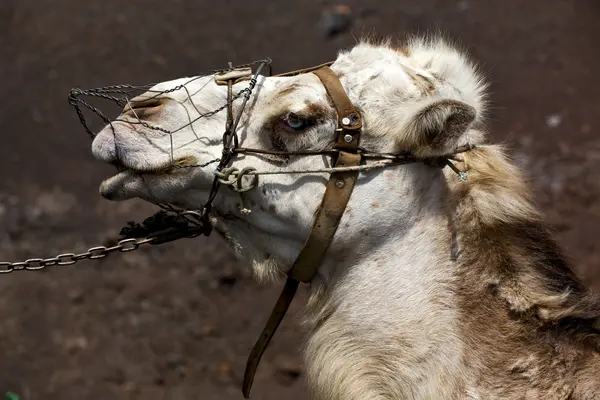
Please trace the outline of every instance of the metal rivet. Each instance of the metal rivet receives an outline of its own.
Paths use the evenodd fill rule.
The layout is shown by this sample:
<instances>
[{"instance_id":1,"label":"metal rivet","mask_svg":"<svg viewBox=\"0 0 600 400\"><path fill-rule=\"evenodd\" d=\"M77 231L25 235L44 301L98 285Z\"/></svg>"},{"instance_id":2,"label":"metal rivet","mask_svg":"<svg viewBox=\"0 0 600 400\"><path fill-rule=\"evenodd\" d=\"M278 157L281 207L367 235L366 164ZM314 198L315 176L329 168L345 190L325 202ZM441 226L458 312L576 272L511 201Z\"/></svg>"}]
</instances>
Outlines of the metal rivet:
<instances>
[{"instance_id":1,"label":"metal rivet","mask_svg":"<svg viewBox=\"0 0 600 400\"><path fill-rule=\"evenodd\" d=\"M343 125L347 126L351 124L351 122L350 118L346 117L343 117L341 122L342 122Z\"/></svg>"},{"instance_id":2,"label":"metal rivet","mask_svg":"<svg viewBox=\"0 0 600 400\"><path fill-rule=\"evenodd\" d=\"M353 137L351 135L347 134L344 137L344 141L348 143L351 143L353 139Z\"/></svg>"},{"instance_id":3,"label":"metal rivet","mask_svg":"<svg viewBox=\"0 0 600 400\"><path fill-rule=\"evenodd\" d=\"M343 188L345 184L346 183L342 180L337 180L335 184L335 186L339 189Z\"/></svg>"}]
</instances>

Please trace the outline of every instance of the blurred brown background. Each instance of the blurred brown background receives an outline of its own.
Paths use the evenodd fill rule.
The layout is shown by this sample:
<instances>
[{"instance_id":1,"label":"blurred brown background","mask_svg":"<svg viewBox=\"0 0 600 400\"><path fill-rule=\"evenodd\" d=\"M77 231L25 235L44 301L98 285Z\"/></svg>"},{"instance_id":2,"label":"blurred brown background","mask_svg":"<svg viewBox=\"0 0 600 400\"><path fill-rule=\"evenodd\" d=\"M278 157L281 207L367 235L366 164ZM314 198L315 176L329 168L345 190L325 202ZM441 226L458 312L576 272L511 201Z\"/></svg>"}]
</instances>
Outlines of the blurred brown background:
<instances>
[{"instance_id":1,"label":"blurred brown background","mask_svg":"<svg viewBox=\"0 0 600 400\"><path fill-rule=\"evenodd\" d=\"M600 4L594 0L420 0L365 2L355 0L344 3L351 11L351 26L337 34L327 36L324 11L338 3L323 1L215 1L4 0L0 1L0 69L2 100L0 111L0 261L52 256L58 253L83 250L113 238L126 220L140 220L155 211L138 200L114 205L97 195L98 184L113 169L92 159L89 140L66 99L71 86L91 87L122 83L144 84L223 67L229 61L239 64L270 56L277 72L314 65L334 58L337 49L351 46L363 33L398 36L434 30L444 32L467 47L490 79L493 104L488 124L494 139L509 143L522 166L532 175L537 198L577 269L595 285L600 287L600 181L600 114L598 66L600 59ZM245 360L281 288L259 286L249 279L242 264L236 262L217 236L184 241L62 268L0 276L0 397L9 389L26 400L215 399L242 399L240 387ZM307 399L298 350L302 337L297 325L304 296L300 296L264 358L253 391L253 399Z\"/></svg>"}]
</instances>

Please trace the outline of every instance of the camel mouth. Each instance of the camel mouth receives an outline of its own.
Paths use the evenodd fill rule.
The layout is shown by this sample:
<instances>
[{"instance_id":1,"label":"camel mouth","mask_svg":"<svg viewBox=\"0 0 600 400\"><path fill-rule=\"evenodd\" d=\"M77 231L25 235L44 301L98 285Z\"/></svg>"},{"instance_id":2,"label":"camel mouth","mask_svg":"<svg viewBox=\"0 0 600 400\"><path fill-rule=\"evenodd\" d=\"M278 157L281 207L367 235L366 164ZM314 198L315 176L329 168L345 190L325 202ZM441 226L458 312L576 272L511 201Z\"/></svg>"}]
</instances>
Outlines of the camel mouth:
<instances>
[{"instance_id":1,"label":"camel mouth","mask_svg":"<svg viewBox=\"0 0 600 400\"><path fill-rule=\"evenodd\" d=\"M153 165L149 164L145 165L134 165L118 160L111 162L120 172L129 171L140 174L157 175L169 174L177 170L194 167L197 163L197 159L192 156L186 156Z\"/></svg>"},{"instance_id":2,"label":"camel mouth","mask_svg":"<svg viewBox=\"0 0 600 400\"><path fill-rule=\"evenodd\" d=\"M118 172L102 181L100 185L99 191L102 196L109 200L126 200L133 197L132 193L139 191L139 188L145 186L145 178L149 176L152 177L169 176L179 171L183 172L196 166L197 162L196 158L192 156L187 156L160 164L150 165L139 165L133 166L121 161L113 161L111 164L117 168Z\"/></svg>"}]
</instances>

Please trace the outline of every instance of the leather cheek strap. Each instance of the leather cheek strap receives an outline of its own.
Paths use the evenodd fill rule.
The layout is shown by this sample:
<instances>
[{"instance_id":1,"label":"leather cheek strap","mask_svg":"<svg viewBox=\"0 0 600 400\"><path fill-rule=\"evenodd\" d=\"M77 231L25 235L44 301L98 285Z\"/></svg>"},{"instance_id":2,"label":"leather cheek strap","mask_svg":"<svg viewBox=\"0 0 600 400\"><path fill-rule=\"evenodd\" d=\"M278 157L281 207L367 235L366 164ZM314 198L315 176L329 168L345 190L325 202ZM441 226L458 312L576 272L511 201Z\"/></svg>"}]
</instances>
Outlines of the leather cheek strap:
<instances>
[{"instance_id":1,"label":"leather cheek strap","mask_svg":"<svg viewBox=\"0 0 600 400\"><path fill-rule=\"evenodd\" d=\"M348 202L358 175L358 171L350 171L346 172L333 172L328 181L322 202L319 208L310 233L289 274L290 278L306 283L310 282L316 274L326 252L332 241ZM335 167L360 166L361 155L352 153L340 152Z\"/></svg>"},{"instance_id":2,"label":"leather cheek strap","mask_svg":"<svg viewBox=\"0 0 600 400\"><path fill-rule=\"evenodd\" d=\"M296 260L290 272L283 290L260 336L248 357L242 389L243 396L248 399L256 370L267 347L284 317L294 297L300 282L308 282L314 277L333 238L350 197L358 175L358 171L332 173L327 185L323 200L316 217L311 231L304 246ZM341 152L335 166L360 166L361 155Z\"/></svg>"},{"instance_id":3,"label":"leather cheek strap","mask_svg":"<svg viewBox=\"0 0 600 400\"><path fill-rule=\"evenodd\" d=\"M326 186L325 193L315 217L311 231L303 247L290 271L284 288L260 336L252 350L247 361L242 390L244 397L248 399L258 365L267 347L284 317L294 297L300 282L309 283L316 274L325 254L331 243L341 220L354 187L359 171L332 172ZM338 130L338 138L336 146L340 151L333 167L359 166L361 162L361 155L357 153L360 131L362 123L359 115L348 98L341 84L330 68L326 66L313 72L321 79L338 113L338 122L342 125ZM350 124L343 124L345 118L349 118ZM347 140L346 135L351 135L352 141Z\"/></svg>"}]
</instances>

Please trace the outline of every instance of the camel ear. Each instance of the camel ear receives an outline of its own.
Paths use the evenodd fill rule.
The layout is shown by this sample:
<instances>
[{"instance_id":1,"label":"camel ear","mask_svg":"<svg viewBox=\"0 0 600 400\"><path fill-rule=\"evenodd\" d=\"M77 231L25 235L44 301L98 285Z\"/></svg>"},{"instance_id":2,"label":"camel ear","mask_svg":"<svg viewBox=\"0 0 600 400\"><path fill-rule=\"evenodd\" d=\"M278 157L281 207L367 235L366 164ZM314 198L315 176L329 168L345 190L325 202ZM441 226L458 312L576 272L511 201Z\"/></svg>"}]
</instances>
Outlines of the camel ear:
<instances>
[{"instance_id":1,"label":"camel ear","mask_svg":"<svg viewBox=\"0 0 600 400\"><path fill-rule=\"evenodd\" d=\"M451 154L459 145L466 132L477 117L475 108L463 102L450 99L441 99L428 102L424 104L420 103L409 118L407 126L407 136L411 139L413 151L417 156L430 157Z\"/></svg>"}]
</instances>

